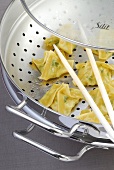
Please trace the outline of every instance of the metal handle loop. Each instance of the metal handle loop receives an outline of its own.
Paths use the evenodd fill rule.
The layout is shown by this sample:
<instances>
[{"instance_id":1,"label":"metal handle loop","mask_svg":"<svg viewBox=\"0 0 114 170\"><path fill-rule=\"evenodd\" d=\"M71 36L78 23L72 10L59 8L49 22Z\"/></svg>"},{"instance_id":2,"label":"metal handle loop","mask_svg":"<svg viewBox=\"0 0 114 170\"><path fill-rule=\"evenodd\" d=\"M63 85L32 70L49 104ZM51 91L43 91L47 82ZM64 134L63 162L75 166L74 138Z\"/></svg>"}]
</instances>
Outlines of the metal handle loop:
<instances>
[{"instance_id":1,"label":"metal handle loop","mask_svg":"<svg viewBox=\"0 0 114 170\"><path fill-rule=\"evenodd\" d=\"M22 111L19 109L21 109L25 106L27 102L27 98L24 98L23 96L23 101L17 106L6 106L6 110L27 120L33 124L36 125L53 134L57 136L62 137L70 138L74 139L75 136L76 141L88 144L89 145L99 148L105 149L110 148L108 147L114 148L114 144L109 142L111 141L104 137L103 135L104 139L103 137L102 139L102 135L98 129L93 126L88 124L89 125L85 125L81 122L77 122L79 123L74 124L70 130L67 130L47 120L40 115L38 115L38 118L34 118L29 116ZM101 135L100 137L101 137L102 141L101 140L99 141L100 138L97 138L97 136L95 137L94 138L91 134L93 131L98 133L98 136ZM86 141L84 137L87 135L89 135L89 137ZM91 133L89 132L89 128L93 128L92 129ZM33 128L33 125L32 124L31 129ZM23 133L25 132L24 130Z\"/></svg>"},{"instance_id":2,"label":"metal handle loop","mask_svg":"<svg viewBox=\"0 0 114 170\"><path fill-rule=\"evenodd\" d=\"M27 97L23 96L23 98L22 102L18 103L20 104L16 106L6 106L6 110L9 111L9 112L19 116L31 122L32 123L33 123L38 126L41 127L46 130L54 134L55 135L62 137L68 137L72 136L77 129L81 126L83 125L80 122L72 126L72 128L68 131L64 130L66 129L61 129L61 128L52 123L52 126L43 122L42 122L37 119L36 121L36 119L29 116L19 109L22 109L27 103ZM44 109L43 112L45 112Z\"/></svg>"},{"instance_id":3,"label":"metal handle loop","mask_svg":"<svg viewBox=\"0 0 114 170\"><path fill-rule=\"evenodd\" d=\"M89 145L84 146L80 151L81 152L78 152L76 156L67 156L59 153L45 146L40 144L40 143L37 142L32 140L32 139L25 137L25 135L32 131L34 127L33 123L32 125L31 123L28 128L26 130L18 131L13 132L13 136L18 139L19 139L29 144L30 144L35 147L48 154L53 157L62 161L66 161L67 162L71 161L75 161L82 157L83 154L89 150L93 148L95 148L95 146Z\"/></svg>"}]
</instances>

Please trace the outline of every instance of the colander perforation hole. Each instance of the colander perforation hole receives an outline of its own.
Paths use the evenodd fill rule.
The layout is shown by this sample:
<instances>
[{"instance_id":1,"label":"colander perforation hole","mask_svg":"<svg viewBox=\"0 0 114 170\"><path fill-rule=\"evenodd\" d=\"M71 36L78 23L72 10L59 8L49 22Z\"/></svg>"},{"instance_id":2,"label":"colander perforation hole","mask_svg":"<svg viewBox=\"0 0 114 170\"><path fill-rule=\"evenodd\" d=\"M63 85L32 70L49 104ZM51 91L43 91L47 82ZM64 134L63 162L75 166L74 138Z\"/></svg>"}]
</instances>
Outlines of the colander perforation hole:
<instances>
[{"instance_id":1,"label":"colander perforation hole","mask_svg":"<svg viewBox=\"0 0 114 170\"><path fill-rule=\"evenodd\" d=\"M36 34L39 34L38 30L37 32L36 30Z\"/></svg>"},{"instance_id":2,"label":"colander perforation hole","mask_svg":"<svg viewBox=\"0 0 114 170\"><path fill-rule=\"evenodd\" d=\"M32 65L32 62L29 62L30 65Z\"/></svg>"},{"instance_id":3,"label":"colander perforation hole","mask_svg":"<svg viewBox=\"0 0 114 170\"><path fill-rule=\"evenodd\" d=\"M73 51L76 51L76 48L74 48Z\"/></svg>"},{"instance_id":4,"label":"colander perforation hole","mask_svg":"<svg viewBox=\"0 0 114 170\"><path fill-rule=\"evenodd\" d=\"M72 55L69 55L69 57L72 57Z\"/></svg>"},{"instance_id":5,"label":"colander perforation hole","mask_svg":"<svg viewBox=\"0 0 114 170\"><path fill-rule=\"evenodd\" d=\"M27 49L24 49L25 52L27 52Z\"/></svg>"},{"instance_id":6,"label":"colander perforation hole","mask_svg":"<svg viewBox=\"0 0 114 170\"><path fill-rule=\"evenodd\" d=\"M78 64L77 60L76 62L75 60L75 64Z\"/></svg>"},{"instance_id":7,"label":"colander perforation hole","mask_svg":"<svg viewBox=\"0 0 114 170\"><path fill-rule=\"evenodd\" d=\"M38 99L35 99L35 101L38 101Z\"/></svg>"},{"instance_id":8,"label":"colander perforation hole","mask_svg":"<svg viewBox=\"0 0 114 170\"><path fill-rule=\"evenodd\" d=\"M78 69L74 68L74 72L75 71Z\"/></svg>"},{"instance_id":9,"label":"colander perforation hole","mask_svg":"<svg viewBox=\"0 0 114 170\"><path fill-rule=\"evenodd\" d=\"M37 45L38 48L40 48L40 45Z\"/></svg>"},{"instance_id":10,"label":"colander perforation hole","mask_svg":"<svg viewBox=\"0 0 114 170\"><path fill-rule=\"evenodd\" d=\"M13 53L13 56L16 56L16 53Z\"/></svg>"},{"instance_id":11,"label":"colander perforation hole","mask_svg":"<svg viewBox=\"0 0 114 170\"><path fill-rule=\"evenodd\" d=\"M111 58L114 59L114 56Z\"/></svg>"},{"instance_id":12,"label":"colander perforation hole","mask_svg":"<svg viewBox=\"0 0 114 170\"><path fill-rule=\"evenodd\" d=\"M22 91L25 91L25 89L22 89Z\"/></svg>"},{"instance_id":13,"label":"colander perforation hole","mask_svg":"<svg viewBox=\"0 0 114 170\"><path fill-rule=\"evenodd\" d=\"M83 99L82 103L85 104L85 101Z\"/></svg>"},{"instance_id":14,"label":"colander perforation hole","mask_svg":"<svg viewBox=\"0 0 114 170\"><path fill-rule=\"evenodd\" d=\"M34 93L34 90L31 90L32 93Z\"/></svg>"},{"instance_id":15,"label":"colander perforation hole","mask_svg":"<svg viewBox=\"0 0 114 170\"><path fill-rule=\"evenodd\" d=\"M46 37L43 37L43 40L46 40Z\"/></svg>"},{"instance_id":16,"label":"colander perforation hole","mask_svg":"<svg viewBox=\"0 0 114 170\"><path fill-rule=\"evenodd\" d=\"M108 61L105 61L105 63L108 63Z\"/></svg>"},{"instance_id":17,"label":"colander perforation hole","mask_svg":"<svg viewBox=\"0 0 114 170\"><path fill-rule=\"evenodd\" d=\"M18 79L22 82L24 80L22 79Z\"/></svg>"},{"instance_id":18,"label":"colander perforation hole","mask_svg":"<svg viewBox=\"0 0 114 170\"><path fill-rule=\"evenodd\" d=\"M36 56L36 54L34 53L31 55Z\"/></svg>"},{"instance_id":19,"label":"colander perforation hole","mask_svg":"<svg viewBox=\"0 0 114 170\"><path fill-rule=\"evenodd\" d=\"M12 78L14 78L14 75L12 75Z\"/></svg>"},{"instance_id":20,"label":"colander perforation hole","mask_svg":"<svg viewBox=\"0 0 114 170\"><path fill-rule=\"evenodd\" d=\"M32 24L30 24L30 27L32 27Z\"/></svg>"},{"instance_id":21,"label":"colander perforation hole","mask_svg":"<svg viewBox=\"0 0 114 170\"><path fill-rule=\"evenodd\" d=\"M76 110L80 110L79 106L78 108L77 106Z\"/></svg>"},{"instance_id":22,"label":"colander perforation hole","mask_svg":"<svg viewBox=\"0 0 114 170\"><path fill-rule=\"evenodd\" d=\"M32 43L32 40L29 40L30 43Z\"/></svg>"},{"instance_id":23,"label":"colander perforation hole","mask_svg":"<svg viewBox=\"0 0 114 170\"><path fill-rule=\"evenodd\" d=\"M19 71L22 71L21 67L20 69L19 67Z\"/></svg>"},{"instance_id":24,"label":"colander perforation hole","mask_svg":"<svg viewBox=\"0 0 114 170\"><path fill-rule=\"evenodd\" d=\"M28 71L28 74L31 74L31 71Z\"/></svg>"},{"instance_id":25,"label":"colander perforation hole","mask_svg":"<svg viewBox=\"0 0 114 170\"><path fill-rule=\"evenodd\" d=\"M21 61L24 61L23 57L22 59L21 57Z\"/></svg>"},{"instance_id":26,"label":"colander perforation hole","mask_svg":"<svg viewBox=\"0 0 114 170\"><path fill-rule=\"evenodd\" d=\"M71 114L71 117L75 117L75 115L73 114Z\"/></svg>"},{"instance_id":27,"label":"colander perforation hole","mask_svg":"<svg viewBox=\"0 0 114 170\"><path fill-rule=\"evenodd\" d=\"M20 46L19 42L18 44L17 42L17 46Z\"/></svg>"},{"instance_id":28,"label":"colander perforation hole","mask_svg":"<svg viewBox=\"0 0 114 170\"><path fill-rule=\"evenodd\" d=\"M82 57L82 55L79 55L79 57Z\"/></svg>"},{"instance_id":29,"label":"colander perforation hole","mask_svg":"<svg viewBox=\"0 0 114 170\"><path fill-rule=\"evenodd\" d=\"M28 83L32 83L32 81L28 81Z\"/></svg>"},{"instance_id":30,"label":"colander perforation hole","mask_svg":"<svg viewBox=\"0 0 114 170\"><path fill-rule=\"evenodd\" d=\"M25 33L22 33L23 36L25 36Z\"/></svg>"},{"instance_id":31,"label":"colander perforation hole","mask_svg":"<svg viewBox=\"0 0 114 170\"><path fill-rule=\"evenodd\" d=\"M14 64L11 64L12 67L14 67Z\"/></svg>"}]
</instances>

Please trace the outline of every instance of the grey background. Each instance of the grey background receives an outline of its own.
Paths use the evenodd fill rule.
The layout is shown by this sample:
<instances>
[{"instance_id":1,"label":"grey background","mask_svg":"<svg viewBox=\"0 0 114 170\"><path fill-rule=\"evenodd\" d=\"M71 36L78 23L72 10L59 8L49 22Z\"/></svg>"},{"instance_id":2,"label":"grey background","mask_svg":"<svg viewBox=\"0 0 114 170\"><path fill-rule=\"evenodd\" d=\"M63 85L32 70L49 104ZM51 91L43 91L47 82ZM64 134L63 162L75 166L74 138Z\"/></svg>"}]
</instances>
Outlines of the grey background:
<instances>
[{"instance_id":1,"label":"grey background","mask_svg":"<svg viewBox=\"0 0 114 170\"><path fill-rule=\"evenodd\" d=\"M33 147L25 143L13 138L12 133L13 131L17 129L21 129L25 128L28 124L28 122L20 118L9 113L5 110L5 106L9 104L13 104L13 102L7 92L3 83L2 76L0 72L0 170L57 170L55 169L64 170L113 170L114 168L114 149L107 150L95 149L92 150L86 153L79 161L66 163L64 162L59 161L40 151ZM31 137L39 142L60 152L64 154L75 155L80 149L83 145L79 143L65 139L57 138L57 137L47 133L41 129L37 128L32 132L32 133ZM6 8L10 2L10 0L0 0L0 18L2 18L2 16Z\"/></svg>"}]
</instances>

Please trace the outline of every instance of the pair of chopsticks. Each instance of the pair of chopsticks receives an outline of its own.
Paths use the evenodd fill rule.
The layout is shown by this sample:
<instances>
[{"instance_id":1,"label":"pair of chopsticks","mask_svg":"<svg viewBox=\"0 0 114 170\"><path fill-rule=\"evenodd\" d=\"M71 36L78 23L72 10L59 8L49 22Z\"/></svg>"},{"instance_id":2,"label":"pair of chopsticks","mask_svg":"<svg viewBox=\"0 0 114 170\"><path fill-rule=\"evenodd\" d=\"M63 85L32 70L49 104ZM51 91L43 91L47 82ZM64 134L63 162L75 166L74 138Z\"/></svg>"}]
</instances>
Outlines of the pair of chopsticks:
<instances>
[{"instance_id":1,"label":"pair of chopsticks","mask_svg":"<svg viewBox=\"0 0 114 170\"><path fill-rule=\"evenodd\" d=\"M88 92L78 77L75 73L74 71L65 58L56 45L53 45L55 50L57 53L63 64L78 87L81 91L87 101L91 107L98 118L105 129L107 133L107 135L110 139L113 143L114 141L114 131L108 122L105 118L100 110L96 104L93 99ZM101 93L103 99L110 117L113 126L114 128L114 112L107 93L104 85L100 74L96 63L91 49L86 48L87 54L89 59L95 76Z\"/></svg>"},{"instance_id":2,"label":"pair of chopsticks","mask_svg":"<svg viewBox=\"0 0 114 170\"><path fill-rule=\"evenodd\" d=\"M96 63L91 49L86 48L86 51L91 64L92 69L94 73L98 86L102 96L104 102L108 113L111 120L111 122L114 129L114 113L113 108L111 104L110 100L105 87L103 82L99 71ZM85 33L81 23L80 24L79 20L77 20L82 36L86 43L88 43L88 41Z\"/></svg>"}]
</instances>

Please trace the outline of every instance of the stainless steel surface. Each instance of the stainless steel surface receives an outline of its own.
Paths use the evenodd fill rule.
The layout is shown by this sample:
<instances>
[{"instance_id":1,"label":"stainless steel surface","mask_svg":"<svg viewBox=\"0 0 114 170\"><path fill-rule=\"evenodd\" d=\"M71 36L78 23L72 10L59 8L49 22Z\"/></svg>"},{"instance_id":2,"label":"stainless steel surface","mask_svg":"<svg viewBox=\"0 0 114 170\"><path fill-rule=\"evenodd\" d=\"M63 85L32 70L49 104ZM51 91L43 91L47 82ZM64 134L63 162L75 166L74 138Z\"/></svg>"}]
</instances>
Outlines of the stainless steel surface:
<instances>
[{"instance_id":1,"label":"stainless steel surface","mask_svg":"<svg viewBox=\"0 0 114 170\"><path fill-rule=\"evenodd\" d=\"M48 82L49 86L39 84L41 83L37 77L41 74L37 72L32 70L31 66L29 64L33 57L38 58L43 57L44 50L43 45L45 37L49 37L51 34L45 30L43 29L37 24L27 15L22 6L19 0L12 2L4 16L1 25L1 35L0 39L1 43L1 56L2 62L12 82L21 93L27 96L30 101L30 102L34 102L35 108L36 106L39 112L39 113L34 114L34 111L28 111L31 115L31 117L37 116L38 119L41 119L45 122L43 117L47 116L51 114L57 115L59 122L66 126L71 128L75 123L76 125L77 120L72 118L63 116L60 114L42 106L38 101L56 80L51 81L53 82ZM75 62L84 62L87 60L87 56L85 50L84 52L83 48L77 47L76 51L74 53L71 58L75 60ZM80 113L82 109L86 108L88 104L87 103L83 104L80 102L78 106L81 109L78 111L76 110L70 114L72 115L72 114L76 116ZM70 77L65 78L64 77L57 80L59 82L70 82L70 86L73 86L71 78L68 78ZM105 132L101 125L96 124L95 127L101 131L103 138L106 138ZM110 58L108 62L112 63L114 62L112 58ZM80 53L83 57L77 57L75 56L79 56ZM93 137L96 137L96 133L95 135L93 131ZM18 9L15 14L15 10L18 6ZM8 22L8 21L10 17L10 22ZM40 114L44 114L41 117ZM48 121L47 121L47 123L52 123ZM13 15L14 17L11 16ZM46 110L45 112L43 111Z\"/></svg>"},{"instance_id":2,"label":"stainless steel surface","mask_svg":"<svg viewBox=\"0 0 114 170\"><path fill-rule=\"evenodd\" d=\"M37 142L33 141L33 140L28 138L23 135L26 135L28 133L28 129L25 134L23 134L23 130L21 131L17 131L13 132L14 137L27 143L30 144L35 147L48 154L53 157L62 161L68 162L73 161L79 160L83 155L85 153L89 150L95 148L95 146L93 146L91 145L92 146L87 145L80 150L77 154L76 156L67 156L59 153L45 146L40 144Z\"/></svg>"},{"instance_id":3,"label":"stainless steel surface","mask_svg":"<svg viewBox=\"0 0 114 170\"><path fill-rule=\"evenodd\" d=\"M107 148L114 148L114 144L109 140L108 139L105 133L104 134L98 129L94 126L89 124L84 124L83 122L79 122L75 124L71 127L69 131L68 131L63 128L61 130L61 127L52 124L52 126L50 126L43 122L43 123L38 120L31 117L27 115L21 111L20 110L20 104L23 108L24 107L23 103L27 104L25 103L23 99L22 104L20 103L19 105L15 106L6 106L7 111L9 111L9 112L19 116L27 120L36 125L53 134L57 136L62 137L70 138L83 143L89 144L91 146L98 147L103 149ZM97 134L96 139L95 137L95 133ZM80 137L79 135L78 133L80 133ZM23 132L24 131L20 132L23 133ZM87 139L89 138L90 140ZM99 138L99 142L98 140ZM92 133L94 134L91 134Z\"/></svg>"},{"instance_id":4,"label":"stainless steel surface","mask_svg":"<svg viewBox=\"0 0 114 170\"><path fill-rule=\"evenodd\" d=\"M66 170L72 169L73 170L105 170L110 169L108 170L113 170L114 164L114 150L110 149L106 151L101 149L94 149L89 152L85 155L78 161L67 163L59 161L47 155L37 151L37 149L19 141L20 140L14 140L14 137L11 135L13 130L17 127L17 129L21 129L27 126L27 121L25 121L14 115L10 114L5 111L5 107L8 103L13 104L13 103L5 88L3 83L2 80L1 73L0 76L0 128L0 138L1 136L0 143L0 169L3 170L7 170L5 169L12 170L36 170L40 169L45 170L54 170L55 168L61 170L65 169ZM78 143L71 140L67 140L63 138L62 139L52 135L38 128L36 133L34 129L32 136L34 138L38 138L40 143L41 142L49 147L52 147L59 151L63 153L67 153L69 156L72 152L73 156L74 154L79 151L82 146L83 148L83 144ZM1 18L6 8L10 2L10 0L1 0L0 3L0 18Z\"/></svg>"},{"instance_id":5,"label":"stainless steel surface","mask_svg":"<svg viewBox=\"0 0 114 170\"><path fill-rule=\"evenodd\" d=\"M20 100L19 97L18 95L17 97L18 92L18 88L17 90L14 85L14 88L7 76L5 71L2 66L2 72L5 84L13 100L16 102L17 106L9 108L10 111L14 110L13 111L14 115L15 113L31 121L31 120L35 123L46 130L47 130L54 134L55 132L56 131L52 131L55 129L59 129L62 134L62 130L66 132L65 128L64 130L66 123L65 123L67 120L67 127L68 125L68 121L70 121L69 123L69 127L70 129L66 131L72 132L72 128L74 133L75 129L73 129L77 126L79 126L78 131L79 132L72 136L71 136L73 140L75 140L81 142L85 142L89 144L92 144L93 141L97 147L99 143L99 146L103 146L112 147L113 149L113 144L110 144L110 140L104 140L103 142L103 139L107 139L106 133L102 131L100 130L102 129L97 129L96 126L95 126L91 124L85 124L78 121L74 121L74 119L68 120L67 119L60 116L55 119L53 116L52 119L50 119L49 114L44 114L45 117L41 117L44 115L42 114L40 116L39 113L34 110L33 112L31 107L30 109L27 105L25 106L22 104L29 102L29 100L26 101L26 97L25 97ZM29 115L31 116L29 118L27 115L23 115L23 112L19 111L21 110L16 110L18 109L18 105L23 107L23 111ZM34 108L34 103L32 103L32 104ZM56 123L51 123L50 121L54 122ZM42 113L46 112L44 111L42 111ZM60 125L60 120L62 124ZM50 114L51 117L53 115L51 114ZM21 101L22 99L22 103L21 105ZM49 129L53 129L53 130L49 131L51 130ZM59 126L57 125L58 123L59 125ZM64 124L64 129L63 127ZM48 127L47 129L45 128ZM54 116L56 116L55 114ZM32 119L31 117L32 115ZM34 121L35 118L35 122ZM60 135L59 133L58 135ZM98 140L99 138L99 142ZM48 115L48 118L47 116ZM57 133L56 134L57 136ZM107 142L109 143L106 143ZM94 143L93 144L94 146Z\"/></svg>"},{"instance_id":6,"label":"stainless steel surface","mask_svg":"<svg viewBox=\"0 0 114 170\"><path fill-rule=\"evenodd\" d=\"M30 0L21 0L21 2L25 10L32 19L39 25L44 29L52 33L69 41L79 45L102 49L114 50L114 30L113 32L114 26L114 20L113 22L114 17L113 13L114 1L110 0L110 5L107 0L98 0L94 1L88 0L70 0L72 1L64 0L59 0L55 2L56 1L50 0L52 1L38 0L34 1ZM78 21L80 22L82 26L85 31L86 35L88 41L86 42L84 38L80 29Z\"/></svg>"}]
</instances>

